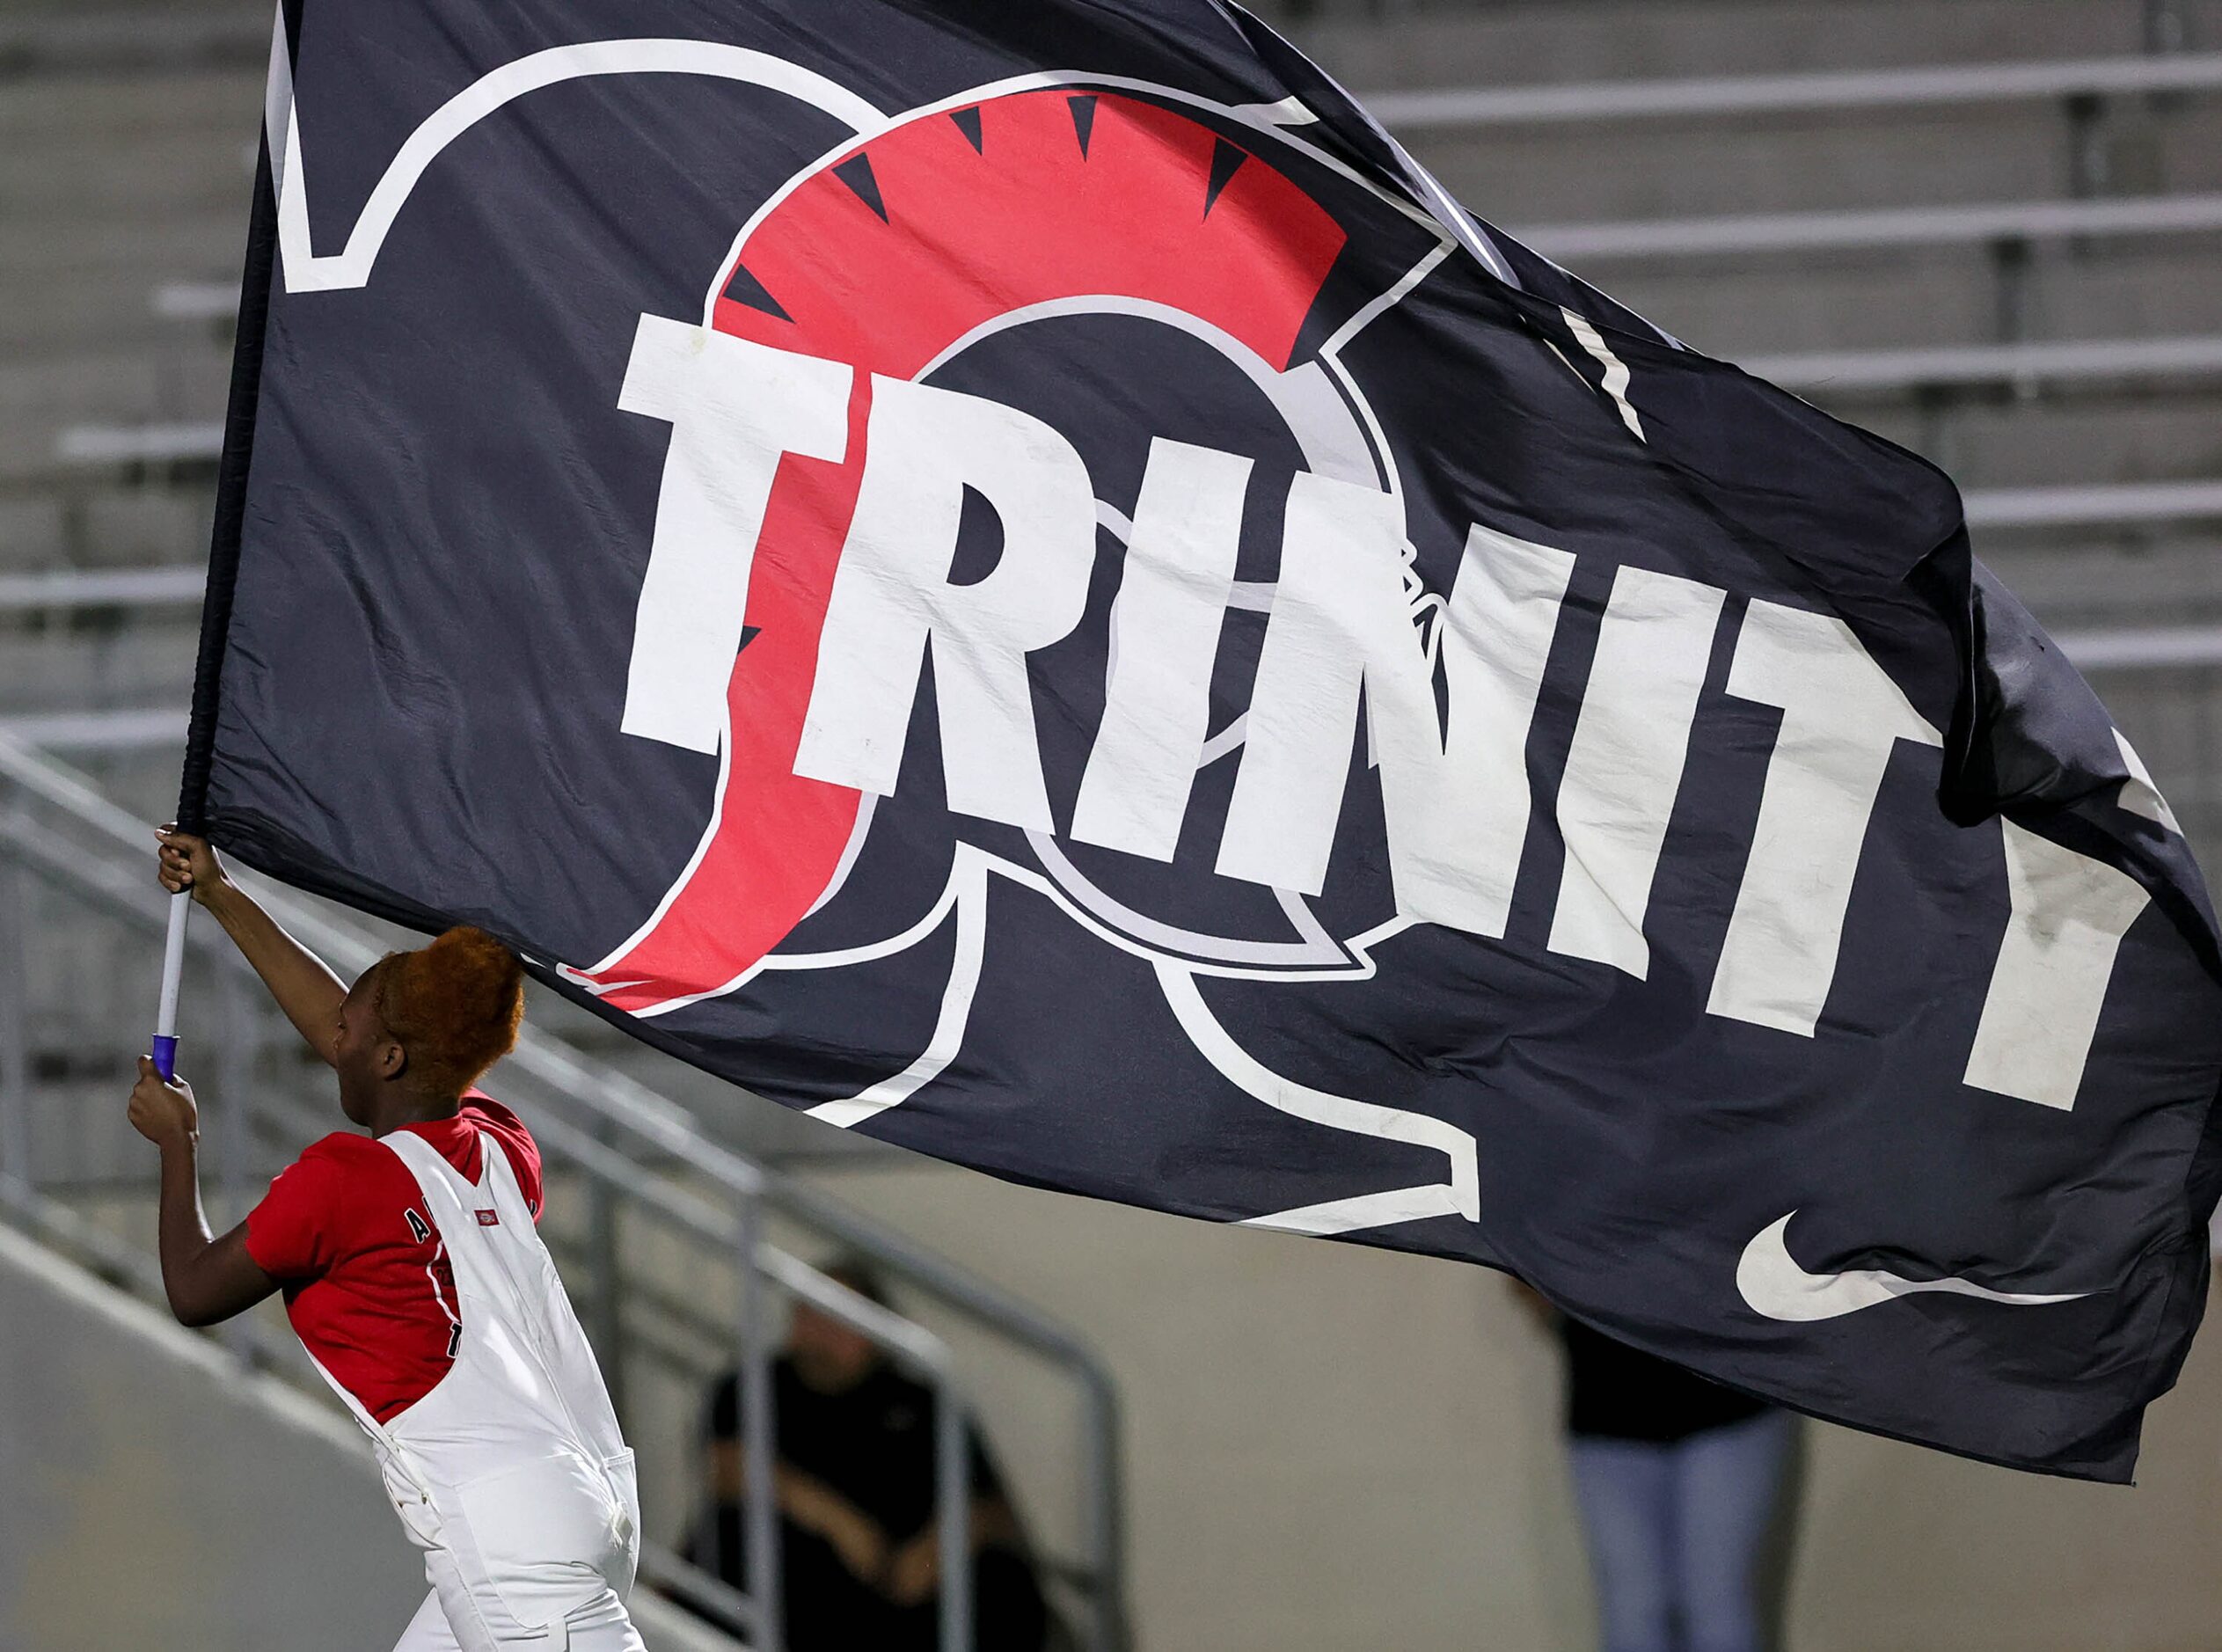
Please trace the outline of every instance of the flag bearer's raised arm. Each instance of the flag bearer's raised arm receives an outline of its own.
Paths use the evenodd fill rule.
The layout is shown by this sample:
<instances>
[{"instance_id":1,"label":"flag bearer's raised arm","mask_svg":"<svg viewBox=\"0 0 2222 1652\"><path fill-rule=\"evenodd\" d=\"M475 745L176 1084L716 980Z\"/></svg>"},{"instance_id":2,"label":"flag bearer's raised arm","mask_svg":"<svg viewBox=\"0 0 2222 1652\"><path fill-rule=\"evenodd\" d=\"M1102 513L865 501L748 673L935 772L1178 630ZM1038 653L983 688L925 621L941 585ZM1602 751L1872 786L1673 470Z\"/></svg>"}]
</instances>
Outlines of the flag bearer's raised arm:
<instances>
[{"instance_id":1,"label":"flag bearer's raised arm","mask_svg":"<svg viewBox=\"0 0 2222 1652\"><path fill-rule=\"evenodd\" d=\"M230 880L216 851L206 840L166 827L158 830L158 877L164 888L172 893L190 889L196 902L211 914L231 938L302 1037L325 1064L333 1064L346 984L318 958L280 926L252 897Z\"/></svg>"}]
</instances>

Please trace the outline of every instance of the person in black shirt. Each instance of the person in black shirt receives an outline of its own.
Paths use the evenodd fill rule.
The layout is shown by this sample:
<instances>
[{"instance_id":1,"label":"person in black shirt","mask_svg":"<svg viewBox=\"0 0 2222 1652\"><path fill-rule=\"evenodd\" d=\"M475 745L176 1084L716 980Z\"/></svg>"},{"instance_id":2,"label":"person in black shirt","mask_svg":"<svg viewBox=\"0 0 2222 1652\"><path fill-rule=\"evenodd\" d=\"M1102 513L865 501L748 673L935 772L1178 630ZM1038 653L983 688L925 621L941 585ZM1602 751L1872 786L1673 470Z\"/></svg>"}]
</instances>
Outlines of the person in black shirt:
<instances>
[{"instance_id":1,"label":"person in black shirt","mask_svg":"<svg viewBox=\"0 0 2222 1652\"><path fill-rule=\"evenodd\" d=\"M798 1302L786 1348L774 1363L775 1491L780 1516L784 1616L788 1652L925 1652L938 1642L939 1552L934 1505L934 1395L896 1369L876 1346L846 1326ZM1042 1652L1049 1631L1048 1611L1014 1511L977 1431L968 1422L976 1652ZM714 1387L707 1416L708 1505L689 1546L695 1562L737 1588L747 1589L744 1473L739 1378L730 1372ZM886 1302L875 1278L861 1264L843 1261L826 1273L875 1304Z\"/></svg>"},{"instance_id":2,"label":"person in black shirt","mask_svg":"<svg viewBox=\"0 0 2222 1652\"><path fill-rule=\"evenodd\" d=\"M1566 1423L1576 1500L1589 1541L1606 1652L1759 1652L1769 1641L1760 1602L1761 1563L1770 1531L1782 1510L1796 1428L1794 1417L1556 1313L1539 1297L1524 1292L1562 1342L1566 1373Z\"/></svg>"}]
</instances>

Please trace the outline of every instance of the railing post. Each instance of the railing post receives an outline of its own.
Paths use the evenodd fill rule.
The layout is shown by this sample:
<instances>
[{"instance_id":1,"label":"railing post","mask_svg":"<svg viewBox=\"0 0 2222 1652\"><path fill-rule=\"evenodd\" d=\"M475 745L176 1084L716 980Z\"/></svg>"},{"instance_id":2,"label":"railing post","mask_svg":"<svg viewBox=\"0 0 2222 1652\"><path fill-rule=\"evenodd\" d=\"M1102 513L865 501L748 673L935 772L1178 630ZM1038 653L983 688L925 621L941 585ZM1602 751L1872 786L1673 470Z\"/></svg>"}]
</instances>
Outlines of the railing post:
<instances>
[{"instance_id":1,"label":"railing post","mask_svg":"<svg viewBox=\"0 0 2222 1652\"><path fill-rule=\"evenodd\" d=\"M0 860L0 1170L29 1189L33 1184L29 1023L30 965L27 874L18 862Z\"/></svg>"},{"instance_id":2,"label":"railing post","mask_svg":"<svg viewBox=\"0 0 2222 1652\"><path fill-rule=\"evenodd\" d=\"M969 1468L963 1409L954 1381L944 1372L935 1385L935 1429L936 1523L939 1577L939 1645L942 1652L973 1652L973 1570L971 1551Z\"/></svg>"},{"instance_id":3,"label":"railing post","mask_svg":"<svg viewBox=\"0 0 2222 1652\"><path fill-rule=\"evenodd\" d=\"M1090 1643L1093 1652L1127 1652L1128 1636L1123 1594L1124 1566L1124 1517L1116 1395L1107 1385L1091 1380L1085 1383L1087 1399L1085 1544L1094 1570L1094 1619Z\"/></svg>"},{"instance_id":4,"label":"railing post","mask_svg":"<svg viewBox=\"0 0 2222 1652\"><path fill-rule=\"evenodd\" d=\"M2143 10L2143 43L2146 53L2157 55L2188 50L2192 43L2189 25L2180 0L2145 0Z\"/></svg>"},{"instance_id":5,"label":"railing post","mask_svg":"<svg viewBox=\"0 0 2222 1652\"><path fill-rule=\"evenodd\" d=\"M1994 332L2000 343L2018 343L2029 335L2032 245L2025 236L2006 235L1993 239L1988 245L1994 281Z\"/></svg>"},{"instance_id":6,"label":"railing post","mask_svg":"<svg viewBox=\"0 0 2222 1652\"><path fill-rule=\"evenodd\" d=\"M261 1022L239 972L228 967L218 971L220 1034L214 1064L216 1145L220 1159L216 1173L224 1216L216 1225L223 1232L244 1217L249 1183L247 1159L252 1138L249 1124L259 1068ZM245 1315L226 1321L221 1339L244 1362L251 1359L256 1346L252 1325Z\"/></svg>"},{"instance_id":7,"label":"railing post","mask_svg":"<svg viewBox=\"0 0 2222 1652\"><path fill-rule=\"evenodd\" d=\"M2068 177L2070 195L2076 199L2094 199L2108 193L2112 185L2112 160L2105 134L2107 106L2105 99L2094 92L2072 93L2065 101L2068 137Z\"/></svg>"},{"instance_id":8,"label":"railing post","mask_svg":"<svg viewBox=\"0 0 2222 1652\"><path fill-rule=\"evenodd\" d=\"M631 1417L627 1401L627 1344L623 1310L619 1242L619 1194L603 1176L588 1178L587 1241L595 1289L592 1319L593 1340L599 1354L601 1367L614 1409L621 1420ZM605 1145L611 1145L616 1133L613 1121L597 1117L591 1127L595 1138Z\"/></svg>"},{"instance_id":9,"label":"railing post","mask_svg":"<svg viewBox=\"0 0 2222 1652\"><path fill-rule=\"evenodd\" d=\"M740 1223L741 1362L737 1385L743 1449L745 1503L743 1547L750 1596L757 1612L755 1652L782 1652L785 1647L779 1526L775 1487L776 1424L767 1306L768 1287L759 1261L763 1224L763 1200L753 1192L742 1195Z\"/></svg>"}]
</instances>

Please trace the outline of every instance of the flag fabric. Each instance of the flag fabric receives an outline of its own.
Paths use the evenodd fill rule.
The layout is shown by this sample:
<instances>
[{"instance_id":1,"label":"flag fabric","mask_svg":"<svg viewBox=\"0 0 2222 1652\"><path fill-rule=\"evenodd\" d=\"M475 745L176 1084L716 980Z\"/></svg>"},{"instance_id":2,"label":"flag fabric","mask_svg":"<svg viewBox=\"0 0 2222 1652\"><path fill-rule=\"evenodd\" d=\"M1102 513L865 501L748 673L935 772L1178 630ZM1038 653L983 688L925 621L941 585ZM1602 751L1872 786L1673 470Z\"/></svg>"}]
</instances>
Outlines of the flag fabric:
<instances>
[{"instance_id":1,"label":"flag fabric","mask_svg":"<svg viewBox=\"0 0 2222 1652\"><path fill-rule=\"evenodd\" d=\"M499 9L307 0L281 13L182 817L256 868L413 925L479 924L513 941L540 976L653 1045L836 1126L1027 1182L1193 1215L1467 1259L1509 1270L1612 1335L1807 1413L2020 1467L2127 1479L2144 1405L2172 1384L2203 1309L2222 1043L2216 925L2182 832L2126 739L2035 622L1972 559L1955 487L1930 464L1676 340L1458 207L1326 77L1239 8L1203 0L553 0Z\"/></svg>"}]
</instances>

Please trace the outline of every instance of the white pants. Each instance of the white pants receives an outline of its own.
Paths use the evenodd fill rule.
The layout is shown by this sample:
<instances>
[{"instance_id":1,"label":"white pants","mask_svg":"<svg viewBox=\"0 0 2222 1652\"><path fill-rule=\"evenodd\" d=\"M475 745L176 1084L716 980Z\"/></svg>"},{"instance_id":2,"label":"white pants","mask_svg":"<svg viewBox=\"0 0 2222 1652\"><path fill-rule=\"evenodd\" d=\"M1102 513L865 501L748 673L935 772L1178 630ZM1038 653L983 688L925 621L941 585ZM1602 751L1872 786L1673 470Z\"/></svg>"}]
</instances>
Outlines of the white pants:
<instances>
[{"instance_id":1,"label":"white pants","mask_svg":"<svg viewBox=\"0 0 2222 1652\"><path fill-rule=\"evenodd\" d=\"M559 1622L539 1628L525 1628L503 1611L499 1599L465 1587L451 1559L437 1552L428 1556L428 1572L435 1585L397 1643L394 1652L508 1652L511 1648L528 1648L531 1652L645 1652L644 1644L624 1604L613 1589L566 1614Z\"/></svg>"}]
</instances>

